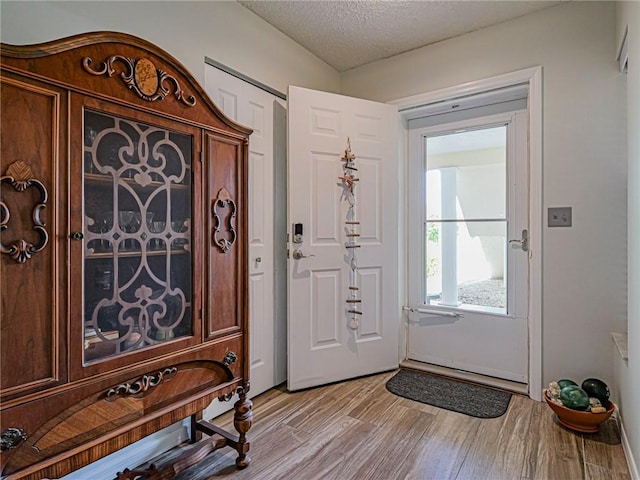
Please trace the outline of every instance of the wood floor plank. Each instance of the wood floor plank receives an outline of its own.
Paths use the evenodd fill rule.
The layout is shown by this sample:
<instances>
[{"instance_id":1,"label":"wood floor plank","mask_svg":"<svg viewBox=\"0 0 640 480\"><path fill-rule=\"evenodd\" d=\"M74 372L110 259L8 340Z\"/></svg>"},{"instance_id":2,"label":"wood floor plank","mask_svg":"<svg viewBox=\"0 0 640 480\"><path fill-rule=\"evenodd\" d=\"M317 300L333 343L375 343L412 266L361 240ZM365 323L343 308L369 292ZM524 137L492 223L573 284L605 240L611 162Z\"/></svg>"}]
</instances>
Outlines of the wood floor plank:
<instances>
[{"instance_id":1,"label":"wood floor plank","mask_svg":"<svg viewBox=\"0 0 640 480\"><path fill-rule=\"evenodd\" d=\"M630 480L631 478L630 473L627 471L624 472L611 470L597 465L590 464L586 464L586 473L585 480Z\"/></svg>"},{"instance_id":2,"label":"wood floor plank","mask_svg":"<svg viewBox=\"0 0 640 480\"><path fill-rule=\"evenodd\" d=\"M496 419L480 419L423 404L394 395L386 390L385 382L393 376L392 372L292 393L280 386L254 398L254 423L249 432L251 465L243 471L235 468L236 452L227 447L212 453L203 462L184 471L175 480L483 480L517 479L524 480L630 480L616 424L605 424L597 435L584 435L569 431L560 425L547 405L515 394L505 415ZM158 465L176 457L189 446L183 445L154 460ZM233 416L232 411L219 417L213 422L232 431Z\"/></svg>"},{"instance_id":3,"label":"wood floor plank","mask_svg":"<svg viewBox=\"0 0 640 480\"><path fill-rule=\"evenodd\" d=\"M354 480L385 480L399 478L398 471L405 464L407 456L423 436L433 421L434 416L415 409L408 409L404 407L398 407L392 420L377 428L375 437L371 441L368 457L369 461L365 463L351 476L345 477Z\"/></svg>"},{"instance_id":4,"label":"wood floor plank","mask_svg":"<svg viewBox=\"0 0 640 480\"><path fill-rule=\"evenodd\" d=\"M480 422L475 438L455 480L473 480L484 478L495 480L509 480L520 477L523 468L524 456L531 420L531 409L529 403L532 400L513 394L509 406L504 415L498 418L484 419ZM488 438L494 439L490 442L484 442Z\"/></svg>"},{"instance_id":5,"label":"wood floor plank","mask_svg":"<svg viewBox=\"0 0 640 480\"><path fill-rule=\"evenodd\" d=\"M291 426L312 433L324 427L327 422L334 418L338 418L353 405L358 403L359 399L367 395L367 389L368 379L363 379L359 381L343 383L334 385L325 391L317 390L314 391L315 395L311 398L288 418L284 421Z\"/></svg>"},{"instance_id":6,"label":"wood floor plank","mask_svg":"<svg viewBox=\"0 0 640 480\"><path fill-rule=\"evenodd\" d=\"M624 453L621 448L621 439L616 420L611 418L600 426L599 431L594 434L583 434L585 454L585 463L602 467L609 471L616 472L616 474L629 475L629 473Z\"/></svg>"},{"instance_id":7,"label":"wood floor plank","mask_svg":"<svg viewBox=\"0 0 640 480\"><path fill-rule=\"evenodd\" d=\"M348 415L363 421L378 425L382 425L389 416L387 412L401 405L399 400L406 400L393 394L386 389L386 382L394 375L389 375L386 377L381 377L380 380L373 384L367 395L350 410ZM413 402L403 405L408 408L413 408L418 405L418 402Z\"/></svg>"},{"instance_id":8,"label":"wood floor plank","mask_svg":"<svg viewBox=\"0 0 640 480\"><path fill-rule=\"evenodd\" d=\"M479 427L481 420L461 414L439 409L433 421L429 428L407 457L407 461L399 472L398 478L409 480L423 480L427 479L450 480L455 480Z\"/></svg>"},{"instance_id":9,"label":"wood floor plank","mask_svg":"<svg viewBox=\"0 0 640 480\"><path fill-rule=\"evenodd\" d=\"M350 432L354 430L359 431L359 427L363 423L346 415L328 424L316 434L311 436L310 441L284 456L280 461L264 471L263 476L258 478L272 479L307 478L311 479L316 478L314 473L306 467L311 464L317 465L314 461L323 460L327 461L330 459L324 457L323 452L331 450L330 445L341 438L350 436ZM301 471L305 472L304 476L299 476ZM294 474L298 476L294 478Z\"/></svg>"},{"instance_id":10,"label":"wood floor plank","mask_svg":"<svg viewBox=\"0 0 640 480\"><path fill-rule=\"evenodd\" d=\"M531 411L530 420L530 425L526 445L523 454L523 466L521 476L521 480L530 480L536 478L536 471L538 463L538 449L542 440L541 441L542 430L538 427L543 420L542 417L548 415L548 407L544 403L531 401L526 403L530 406Z\"/></svg>"},{"instance_id":11,"label":"wood floor plank","mask_svg":"<svg viewBox=\"0 0 640 480\"><path fill-rule=\"evenodd\" d=\"M336 436L331 442L323 443L322 448L315 453L308 461L299 463L293 468L288 468L284 465L280 478L284 479L310 479L327 480L331 478L345 479L350 478L348 472L353 464L353 460L360 460L359 456L361 452L365 451L376 431L376 427L372 424L345 416L344 418L351 422L348 431L341 435Z\"/></svg>"},{"instance_id":12,"label":"wood floor plank","mask_svg":"<svg viewBox=\"0 0 640 480\"><path fill-rule=\"evenodd\" d=\"M533 480L567 479L585 479L583 443L581 436L561 426L554 414L548 407L541 416L537 427L539 431L537 437L538 441L535 474ZM534 431L536 426L532 425Z\"/></svg>"}]
</instances>

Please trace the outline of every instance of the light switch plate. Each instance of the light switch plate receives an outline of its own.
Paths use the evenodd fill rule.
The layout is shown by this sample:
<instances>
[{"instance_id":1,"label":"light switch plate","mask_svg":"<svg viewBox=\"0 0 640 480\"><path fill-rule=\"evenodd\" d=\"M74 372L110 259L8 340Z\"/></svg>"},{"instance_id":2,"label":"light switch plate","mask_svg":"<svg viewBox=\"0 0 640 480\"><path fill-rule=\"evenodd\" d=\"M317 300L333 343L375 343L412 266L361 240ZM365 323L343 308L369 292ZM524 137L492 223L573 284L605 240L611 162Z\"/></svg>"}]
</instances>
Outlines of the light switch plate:
<instances>
[{"instance_id":1,"label":"light switch plate","mask_svg":"<svg viewBox=\"0 0 640 480\"><path fill-rule=\"evenodd\" d=\"M549 207L548 210L548 227L572 227L572 207Z\"/></svg>"}]
</instances>

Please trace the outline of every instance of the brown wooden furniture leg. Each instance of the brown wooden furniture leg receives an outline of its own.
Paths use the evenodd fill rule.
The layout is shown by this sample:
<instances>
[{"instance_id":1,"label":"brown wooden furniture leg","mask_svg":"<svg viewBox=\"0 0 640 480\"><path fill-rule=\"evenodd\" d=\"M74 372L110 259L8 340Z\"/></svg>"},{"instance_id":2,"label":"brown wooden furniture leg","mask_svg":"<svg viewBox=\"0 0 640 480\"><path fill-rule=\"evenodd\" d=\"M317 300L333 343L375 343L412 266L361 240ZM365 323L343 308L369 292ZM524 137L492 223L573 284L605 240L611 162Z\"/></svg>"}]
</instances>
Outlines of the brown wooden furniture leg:
<instances>
[{"instance_id":1,"label":"brown wooden furniture leg","mask_svg":"<svg viewBox=\"0 0 640 480\"><path fill-rule=\"evenodd\" d=\"M240 435L236 436L217 426L205 420L197 420L196 425L197 430L211 436L218 434L226 439L226 445L236 449L239 455L236 460L236 464L239 469L246 468L250 462L250 458L248 454L250 447L246 434L251 427L252 423L252 402L247 397L248 388L238 387L237 391L239 396L238 400L234 406L235 411L234 416L234 426Z\"/></svg>"},{"instance_id":2,"label":"brown wooden furniture leg","mask_svg":"<svg viewBox=\"0 0 640 480\"><path fill-rule=\"evenodd\" d=\"M247 392L248 388L239 387L238 391L239 395L239 399L234 406L235 411L234 418L234 426L240 435L236 447L239 455L236 460L236 464L239 469L246 468L250 462L250 458L248 452L251 444L247 441L246 434L251 427L253 418L252 411L252 402L247 397Z\"/></svg>"},{"instance_id":3,"label":"brown wooden furniture leg","mask_svg":"<svg viewBox=\"0 0 640 480\"><path fill-rule=\"evenodd\" d=\"M202 432L198 428L198 421L202 419L202 412L198 412L190 416L190 443L196 443L202 439Z\"/></svg>"}]
</instances>

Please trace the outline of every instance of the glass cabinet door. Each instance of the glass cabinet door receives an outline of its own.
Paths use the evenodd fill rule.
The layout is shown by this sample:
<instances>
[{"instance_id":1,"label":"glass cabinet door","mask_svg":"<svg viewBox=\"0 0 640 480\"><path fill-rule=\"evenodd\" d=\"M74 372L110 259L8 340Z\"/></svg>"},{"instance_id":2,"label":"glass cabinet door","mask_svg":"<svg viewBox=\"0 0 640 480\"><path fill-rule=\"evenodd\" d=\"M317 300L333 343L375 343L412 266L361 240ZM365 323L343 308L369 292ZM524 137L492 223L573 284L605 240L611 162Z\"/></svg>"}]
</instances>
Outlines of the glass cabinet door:
<instances>
[{"instance_id":1,"label":"glass cabinet door","mask_svg":"<svg viewBox=\"0 0 640 480\"><path fill-rule=\"evenodd\" d=\"M83 121L84 146L83 157L84 246L83 261L84 362L88 363L123 353L146 348L193 334L192 313L192 191L192 136L86 109Z\"/></svg>"}]
</instances>

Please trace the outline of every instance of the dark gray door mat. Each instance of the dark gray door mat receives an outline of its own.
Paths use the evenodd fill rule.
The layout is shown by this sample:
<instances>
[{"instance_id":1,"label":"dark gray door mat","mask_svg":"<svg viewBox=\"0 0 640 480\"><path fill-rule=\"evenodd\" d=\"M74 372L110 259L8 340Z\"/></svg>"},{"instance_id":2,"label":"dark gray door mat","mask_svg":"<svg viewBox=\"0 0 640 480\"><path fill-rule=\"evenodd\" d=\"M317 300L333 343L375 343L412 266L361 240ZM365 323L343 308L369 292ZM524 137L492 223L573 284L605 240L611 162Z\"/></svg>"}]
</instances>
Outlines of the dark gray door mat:
<instances>
[{"instance_id":1,"label":"dark gray door mat","mask_svg":"<svg viewBox=\"0 0 640 480\"><path fill-rule=\"evenodd\" d=\"M386 387L392 393L409 399L478 418L493 418L501 416L506 412L511 398L511 393L461 381L451 379L423 372L407 369L402 369L386 383Z\"/></svg>"}]
</instances>

